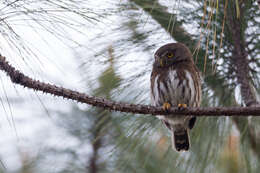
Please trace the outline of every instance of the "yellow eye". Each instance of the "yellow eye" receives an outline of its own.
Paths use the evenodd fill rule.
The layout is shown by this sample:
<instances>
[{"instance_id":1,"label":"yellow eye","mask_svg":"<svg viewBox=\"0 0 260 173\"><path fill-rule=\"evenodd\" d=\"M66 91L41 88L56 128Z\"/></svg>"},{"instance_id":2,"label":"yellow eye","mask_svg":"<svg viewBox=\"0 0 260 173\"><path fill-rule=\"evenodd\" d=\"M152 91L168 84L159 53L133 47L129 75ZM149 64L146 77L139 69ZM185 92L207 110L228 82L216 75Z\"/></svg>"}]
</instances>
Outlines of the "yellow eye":
<instances>
[{"instance_id":1,"label":"yellow eye","mask_svg":"<svg viewBox=\"0 0 260 173\"><path fill-rule=\"evenodd\" d=\"M173 53L167 53L167 57L170 58L174 57L173 56Z\"/></svg>"}]
</instances>

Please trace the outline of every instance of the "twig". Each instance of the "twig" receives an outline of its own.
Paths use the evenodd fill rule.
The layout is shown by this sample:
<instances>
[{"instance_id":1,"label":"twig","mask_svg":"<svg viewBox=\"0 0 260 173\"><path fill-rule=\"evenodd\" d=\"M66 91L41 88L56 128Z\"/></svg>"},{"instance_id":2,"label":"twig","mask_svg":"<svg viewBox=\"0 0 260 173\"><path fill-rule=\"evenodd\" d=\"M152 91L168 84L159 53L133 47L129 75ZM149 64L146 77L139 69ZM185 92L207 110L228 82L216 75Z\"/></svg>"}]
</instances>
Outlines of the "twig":
<instances>
[{"instance_id":1,"label":"twig","mask_svg":"<svg viewBox=\"0 0 260 173\"><path fill-rule=\"evenodd\" d=\"M35 80L25 75L10 65L9 64L4 56L0 55L0 70L4 71L10 78L12 82L23 86L29 88L51 94L55 96L60 96L64 98L70 99L78 102L90 104L90 105L100 107L111 110L116 111L131 113L147 114L158 115L166 115L170 116L179 115L185 115L208 116L250 116L248 115L256 116L260 116L260 106L248 107L218 107L196 108L188 108L181 110L176 107L166 111L161 108L163 107L156 107L147 105L133 104L118 102L113 101L102 98L91 96L86 95L86 94L75 91L54 85L53 85Z\"/></svg>"}]
</instances>

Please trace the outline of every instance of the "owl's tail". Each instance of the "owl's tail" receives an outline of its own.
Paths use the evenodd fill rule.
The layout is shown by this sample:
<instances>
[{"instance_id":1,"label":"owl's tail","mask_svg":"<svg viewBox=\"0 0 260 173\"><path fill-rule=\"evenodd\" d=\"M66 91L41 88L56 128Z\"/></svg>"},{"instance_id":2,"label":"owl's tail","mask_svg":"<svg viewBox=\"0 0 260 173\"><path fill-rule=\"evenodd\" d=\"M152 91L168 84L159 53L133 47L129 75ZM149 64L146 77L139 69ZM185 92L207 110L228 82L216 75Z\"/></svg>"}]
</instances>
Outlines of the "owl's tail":
<instances>
[{"instance_id":1,"label":"owl's tail","mask_svg":"<svg viewBox=\"0 0 260 173\"><path fill-rule=\"evenodd\" d=\"M178 128L173 130L172 131L172 147L176 149L178 152L182 151L186 151L188 150L190 146L189 141L189 137L187 129L183 128Z\"/></svg>"}]
</instances>

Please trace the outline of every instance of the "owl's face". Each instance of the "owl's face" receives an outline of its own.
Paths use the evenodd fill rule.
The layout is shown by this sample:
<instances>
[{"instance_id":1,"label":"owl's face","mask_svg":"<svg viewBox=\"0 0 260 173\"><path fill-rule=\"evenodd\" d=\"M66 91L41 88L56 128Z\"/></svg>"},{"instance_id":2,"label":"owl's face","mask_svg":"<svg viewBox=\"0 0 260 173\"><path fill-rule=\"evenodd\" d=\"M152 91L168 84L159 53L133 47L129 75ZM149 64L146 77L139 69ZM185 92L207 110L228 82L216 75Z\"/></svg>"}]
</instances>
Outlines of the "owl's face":
<instances>
[{"instance_id":1,"label":"owl's face","mask_svg":"<svg viewBox=\"0 0 260 173\"><path fill-rule=\"evenodd\" d=\"M192 56L188 48L184 45L180 43L169 43L171 44L167 44L159 48L156 52L154 56L155 57L155 61L154 65L159 68L161 68L168 67L181 62L187 62L192 61Z\"/></svg>"}]
</instances>

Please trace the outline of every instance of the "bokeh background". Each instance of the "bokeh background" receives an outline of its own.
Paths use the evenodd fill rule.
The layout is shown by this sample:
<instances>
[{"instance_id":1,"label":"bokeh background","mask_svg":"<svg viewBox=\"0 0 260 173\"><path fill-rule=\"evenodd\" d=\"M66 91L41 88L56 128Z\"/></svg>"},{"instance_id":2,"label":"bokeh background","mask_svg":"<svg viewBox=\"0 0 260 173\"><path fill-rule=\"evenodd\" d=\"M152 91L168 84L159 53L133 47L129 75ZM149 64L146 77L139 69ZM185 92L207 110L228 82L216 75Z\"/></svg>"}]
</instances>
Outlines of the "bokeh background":
<instances>
[{"instance_id":1,"label":"bokeh background","mask_svg":"<svg viewBox=\"0 0 260 173\"><path fill-rule=\"evenodd\" d=\"M250 80L256 99L259 98L260 11L255 0L220 0L101 0L59 0L1 0L0 5L0 53L16 68L33 78L96 96L129 103L150 104L150 76L155 50L164 44L171 42L182 42L189 47L200 70L203 77L203 107L218 106L244 106L245 101L241 96L234 60L234 27L229 25L230 20L236 21L244 48L247 53ZM7 173L52 173L86 172L91 173L112 172L187 173L219 172L228 173L260 172L260 159L259 118L255 117L242 118L214 117L200 117L191 133L191 148L189 152L179 153L172 150L170 142L170 134L157 118L151 116L137 115L118 112L112 112L35 91L13 84L4 73L0 71L0 172Z\"/></svg>"}]
</instances>

